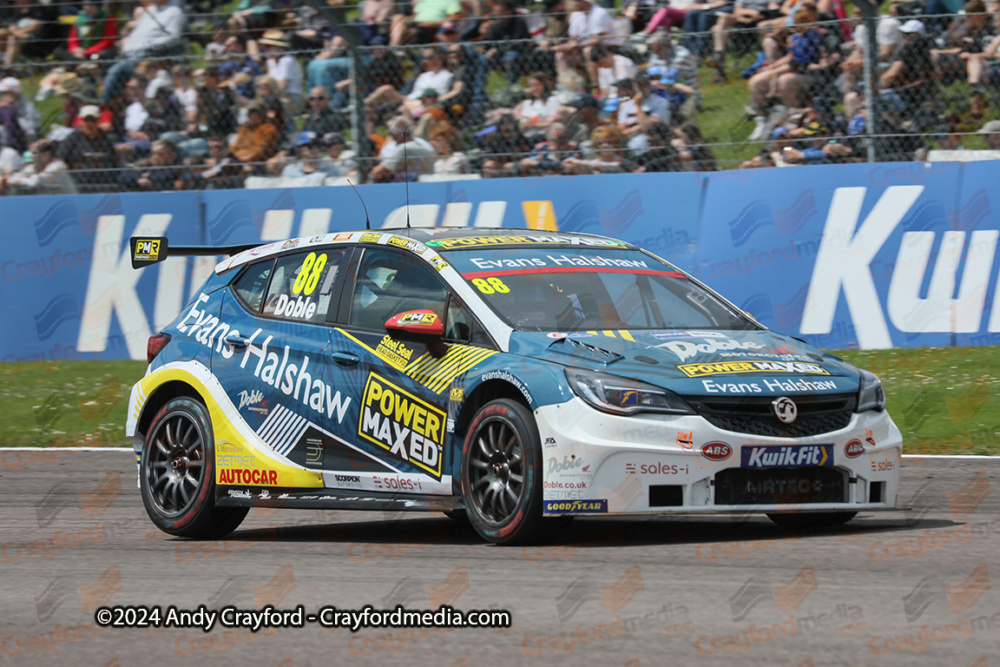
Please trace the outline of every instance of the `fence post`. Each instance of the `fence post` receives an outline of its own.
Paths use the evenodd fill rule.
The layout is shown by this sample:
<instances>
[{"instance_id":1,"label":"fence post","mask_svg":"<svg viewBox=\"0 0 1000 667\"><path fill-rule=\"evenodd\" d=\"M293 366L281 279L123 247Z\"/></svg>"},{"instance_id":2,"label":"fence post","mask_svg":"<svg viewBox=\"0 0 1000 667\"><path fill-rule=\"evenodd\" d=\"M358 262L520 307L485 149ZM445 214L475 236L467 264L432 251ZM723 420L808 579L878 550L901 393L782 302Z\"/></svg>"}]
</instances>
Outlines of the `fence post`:
<instances>
[{"instance_id":1,"label":"fence post","mask_svg":"<svg viewBox=\"0 0 1000 667\"><path fill-rule=\"evenodd\" d=\"M866 134L868 135L867 142L867 156L868 162L878 162L876 143L874 137L878 134L877 128L880 123L879 111L876 106L876 102L878 86L878 43L877 39L878 21L878 2L871 0L853 0L861 12L863 22L866 27L866 40L863 46L864 58L864 74L865 100L867 111Z\"/></svg>"},{"instance_id":2,"label":"fence post","mask_svg":"<svg viewBox=\"0 0 1000 667\"><path fill-rule=\"evenodd\" d=\"M313 8L329 22L348 43L348 51L350 55L350 74L353 84L350 88L351 94L351 116L352 136L355 154L359 170L363 176L363 180L367 180L366 153L367 142L362 141L364 134L364 116L363 101L357 86L361 69L361 54L360 47L364 47L364 42L360 34L354 26L346 20L342 13L342 8L334 9L323 0L304 0L304 2Z\"/></svg>"}]
</instances>

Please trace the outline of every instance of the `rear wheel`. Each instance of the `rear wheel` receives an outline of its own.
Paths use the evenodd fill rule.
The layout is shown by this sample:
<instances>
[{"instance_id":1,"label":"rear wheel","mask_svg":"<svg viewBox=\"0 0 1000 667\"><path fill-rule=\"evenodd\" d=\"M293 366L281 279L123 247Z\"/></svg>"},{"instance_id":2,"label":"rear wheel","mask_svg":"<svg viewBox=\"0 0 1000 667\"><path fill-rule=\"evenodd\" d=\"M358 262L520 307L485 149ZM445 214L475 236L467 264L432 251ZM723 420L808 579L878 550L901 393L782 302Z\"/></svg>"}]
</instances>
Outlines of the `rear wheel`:
<instances>
[{"instance_id":1,"label":"rear wheel","mask_svg":"<svg viewBox=\"0 0 1000 667\"><path fill-rule=\"evenodd\" d=\"M461 478L466 514L471 524L482 537L497 544L522 544L536 539L542 525L542 486L540 437L533 416L524 405L508 399L498 399L482 407L472 420L463 449L461 468Z\"/></svg>"},{"instance_id":2,"label":"rear wheel","mask_svg":"<svg viewBox=\"0 0 1000 667\"><path fill-rule=\"evenodd\" d=\"M154 418L147 436L141 464L140 481L142 500L149 517L158 528L172 535L202 539L213 539L227 535L237 528L249 511L248 507L215 507L214 439L207 410L200 402L186 397L174 398L163 406Z\"/></svg>"},{"instance_id":3,"label":"rear wheel","mask_svg":"<svg viewBox=\"0 0 1000 667\"><path fill-rule=\"evenodd\" d=\"M844 525L856 516L858 512L827 511L829 512L800 512L778 513L767 513L768 518L777 525L789 528L828 528Z\"/></svg>"}]
</instances>

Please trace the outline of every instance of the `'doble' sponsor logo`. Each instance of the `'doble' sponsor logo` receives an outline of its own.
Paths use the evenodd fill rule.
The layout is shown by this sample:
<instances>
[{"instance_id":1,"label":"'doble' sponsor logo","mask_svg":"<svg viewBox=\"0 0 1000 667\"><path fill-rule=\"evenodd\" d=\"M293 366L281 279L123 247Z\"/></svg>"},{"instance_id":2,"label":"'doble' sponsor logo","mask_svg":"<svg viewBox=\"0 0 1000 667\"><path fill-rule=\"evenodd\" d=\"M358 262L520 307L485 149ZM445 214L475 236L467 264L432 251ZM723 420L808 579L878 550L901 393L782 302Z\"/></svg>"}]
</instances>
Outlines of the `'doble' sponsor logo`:
<instances>
[{"instance_id":1,"label":"'doble' sponsor logo","mask_svg":"<svg viewBox=\"0 0 1000 667\"><path fill-rule=\"evenodd\" d=\"M441 464L446 413L433 405L420 399L372 372L369 377L365 387L358 430L360 436L386 450L393 458L411 463L427 473L436 480L441 479Z\"/></svg>"},{"instance_id":2,"label":"'doble' sponsor logo","mask_svg":"<svg viewBox=\"0 0 1000 667\"><path fill-rule=\"evenodd\" d=\"M799 362L769 361L735 361L731 362L719 362L684 364L677 366L687 377L698 377L727 374L766 373L780 373L829 375L828 371L819 365Z\"/></svg>"},{"instance_id":3,"label":"'doble' sponsor logo","mask_svg":"<svg viewBox=\"0 0 1000 667\"><path fill-rule=\"evenodd\" d=\"M585 514L608 513L607 499L597 499L595 500L544 500L543 512L550 513Z\"/></svg>"},{"instance_id":4,"label":"'doble' sponsor logo","mask_svg":"<svg viewBox=\"0 0 1000 667\"><path fill-rule=\"evenodd\" d=\"M748 468L783 467L796 466L833 466L832 445L772 445L770 446L744 446L741 450L741 467Z\"/></svg>"}]
</instances>

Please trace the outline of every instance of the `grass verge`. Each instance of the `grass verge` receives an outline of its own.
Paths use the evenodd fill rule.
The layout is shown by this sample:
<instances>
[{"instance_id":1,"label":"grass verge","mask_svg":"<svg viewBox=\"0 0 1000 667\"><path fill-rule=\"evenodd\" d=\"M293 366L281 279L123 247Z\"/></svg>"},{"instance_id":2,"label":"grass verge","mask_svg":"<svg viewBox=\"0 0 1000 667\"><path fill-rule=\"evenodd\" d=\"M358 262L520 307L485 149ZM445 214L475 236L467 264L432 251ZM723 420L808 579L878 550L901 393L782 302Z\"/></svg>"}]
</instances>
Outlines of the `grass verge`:
<instances>
[{"instance_id":1,"label":"grass verge","mask_svg":"<svg viewBox=\"0 0 1000 667\"><path fill-rule=\"evenodd\" d=\"M993 393L1000 393L1000 358L995 347L971 348L930 348L865 351L841 351L837 353L849 362L878 374L883 379L890 412L903 434L905 454L1000 454L1000 396L994 400ZM0 446L127 446L124 431L129 388L145 373L144 361L70 361L10 364L0 364L0 400L6 409L0 412Z\"/></svg>"}]
</instances>

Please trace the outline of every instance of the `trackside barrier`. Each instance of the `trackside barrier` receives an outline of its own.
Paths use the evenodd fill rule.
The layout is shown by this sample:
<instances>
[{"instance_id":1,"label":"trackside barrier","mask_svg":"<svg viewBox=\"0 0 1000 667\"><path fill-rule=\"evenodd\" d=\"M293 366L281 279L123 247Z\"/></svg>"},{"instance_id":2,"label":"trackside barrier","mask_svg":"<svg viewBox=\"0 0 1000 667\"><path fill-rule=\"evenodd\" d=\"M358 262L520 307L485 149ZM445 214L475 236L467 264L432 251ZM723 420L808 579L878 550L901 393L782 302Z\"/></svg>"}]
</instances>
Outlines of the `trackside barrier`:
<instances>
[{"instance_id":1,"label":"trackside barrier","mask_svg":"<svg viewBox=\"0 0 1000 667\"><path fill-rule=\"evenodd\" d=\"M1000 344L1000 307L996 307L999 219L990 199L999 169L991 163L932 162L819 166L813 168L460 181L410 184L408 208L403 184L359 186L375 228L432 225L499 226L606 234L635 243L697 276L768 326L826 348L872 348ZM129 266L126 241L130 235L167 235L176 244L236 244L365 228L362 204L349 187L253 190L24 197L5 199L4 241L0 255L0 288L5 311L0 348L2 365L45 360L144 358L147 337L175 316L214 267L212 258L176 258L136 273Z\"/></svg>"}]
</instances>

